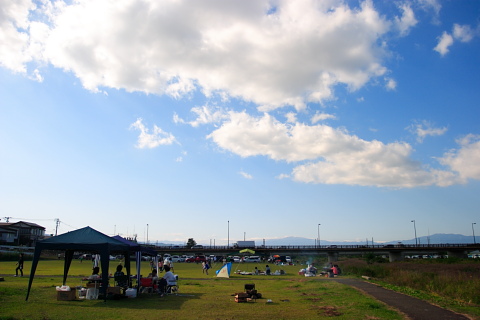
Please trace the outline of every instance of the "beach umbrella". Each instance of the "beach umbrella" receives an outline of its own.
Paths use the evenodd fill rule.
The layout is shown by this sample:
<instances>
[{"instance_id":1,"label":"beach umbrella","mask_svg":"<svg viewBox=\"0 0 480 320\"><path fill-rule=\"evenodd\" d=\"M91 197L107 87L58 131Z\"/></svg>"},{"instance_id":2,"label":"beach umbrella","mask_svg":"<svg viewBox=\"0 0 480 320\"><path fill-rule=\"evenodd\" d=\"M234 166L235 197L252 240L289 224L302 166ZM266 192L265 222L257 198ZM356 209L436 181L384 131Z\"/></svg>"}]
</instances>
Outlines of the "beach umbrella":
<instances>
[{"instance_id":1,"label":"beach umbrella","mask_svg":"<svg viewBox=\"0 0 480 320\"><path fill-rule=\"evenodd\" d=\"M250 249L242 249L244 250L240 250L239 253L241 253L245 254L246 253L253 254L256 252Z\"/></svg>"}]
</instances>

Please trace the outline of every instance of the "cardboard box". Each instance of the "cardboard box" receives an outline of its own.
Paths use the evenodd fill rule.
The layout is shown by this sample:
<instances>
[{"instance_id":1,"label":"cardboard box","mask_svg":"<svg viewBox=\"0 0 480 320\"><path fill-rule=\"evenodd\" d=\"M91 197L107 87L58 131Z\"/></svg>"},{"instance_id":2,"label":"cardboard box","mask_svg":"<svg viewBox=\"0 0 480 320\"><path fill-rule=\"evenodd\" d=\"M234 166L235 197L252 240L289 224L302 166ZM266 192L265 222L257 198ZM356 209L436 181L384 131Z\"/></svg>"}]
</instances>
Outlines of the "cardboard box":
<instances>
[{"instance_id":1,"label":"cardboard box","mask_svg":"<svg viewBox=\"0 0 480 320\"><path fill-rule=\"evenodd\" d=\"M108 287L107 290L107 295L108 293L117 294L122 294L122 288L120 287Z\"/></svg>"},{"instance_id":2,"label":"cardboard box","mask_svg":"<svg viewBox=\"0 0 480 320\"><path fill-rule=\"evenodd\" d=\"M247 298L250 296L246 293L237 293L235 296L235 302L239 303L243 302L247 302Z\"/></svg>"},{"instance_id":3,"label":"cardboard box","mask_svg":"<svg viewBox=\"0 0 480 320\"><path fill-rule=\"evenodd\" d=\"M76 290L77 289L73 288L69 291L57 291L57 301L69 301L76 300Z\"/></svg>"}]
</instances>

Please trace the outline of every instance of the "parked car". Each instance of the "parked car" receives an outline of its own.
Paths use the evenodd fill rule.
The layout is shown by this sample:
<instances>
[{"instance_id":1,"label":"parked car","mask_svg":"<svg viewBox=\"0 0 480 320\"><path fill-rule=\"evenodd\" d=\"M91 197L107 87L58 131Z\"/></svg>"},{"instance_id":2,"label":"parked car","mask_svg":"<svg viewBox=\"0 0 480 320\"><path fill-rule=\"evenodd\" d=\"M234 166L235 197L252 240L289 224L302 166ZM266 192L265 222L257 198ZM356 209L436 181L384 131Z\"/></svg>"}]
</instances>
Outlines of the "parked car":
<instances>
[{"instance_id":1,"label":"parked car","mask_svg":"<svg viewBox=\"0 0 480 320\"><path fill-rule=\"evenodd\" d=\"M189 263L196 262L195 257L193 256L189 256L189 257L185 259L185 262Z\"/></svg>"},{"instance_id":2,"label":"parked car","mask_svg":"<svg viewBox=\"0 0 480 320\"><path fill-rule=\"evenodd\" d=\"M241 262L241 258L238 256L234 256L233 258L233 262Z\"/></svg>"},{"instance_id":3,"label":"parked car","mask_svg":"<svg viewBox=\"0 0 480 320\"><path fill-rule=\"evenodd\" d=\"M249 256L244 259L244 262L250 262L259 263L261 262L261 258L258 256Z\"/></svg>"},{"instance_id":4,"label":"parked car","mask_svg":"<svg viewBox=\"0 0 480 320\"><path fill-rule=\"evenodd\" d=\"M287 263L291 263L292 261L291 257L290 256L286 256L285 259L285 260Z\"/></svg>"},{"instance_id":5,"label":"parked car","mask_svg":"<svg viewBox=\"0 0 480 320\"><path fill-rule=\"evenodd\" d=\"M171 257L171 261L174 262L179 262L180 257L178 255L174 255Z\"/></svg>"},{"instance_id":6,"label":"parked car","mask_svg":"<svg viewBox=\"0 0 480 320\"><path fill-rule=\"evenodd\" d=\"M195 262L199 263L204 262L206 262L206 257L202 255L203 256L196 256L195 258Z\"/></svg>"}]
</instances>

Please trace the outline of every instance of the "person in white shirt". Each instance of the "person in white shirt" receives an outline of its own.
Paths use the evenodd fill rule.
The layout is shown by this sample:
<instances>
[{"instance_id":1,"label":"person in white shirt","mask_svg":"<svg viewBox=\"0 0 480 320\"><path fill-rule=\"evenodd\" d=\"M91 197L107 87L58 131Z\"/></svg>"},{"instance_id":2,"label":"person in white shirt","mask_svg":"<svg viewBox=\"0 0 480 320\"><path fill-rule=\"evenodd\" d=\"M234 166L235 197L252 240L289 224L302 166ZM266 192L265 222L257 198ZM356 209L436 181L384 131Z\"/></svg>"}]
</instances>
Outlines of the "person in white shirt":
<instances>
[{"instance_id":1,"label":"person in white shirt","mask_svg":"<svg viewBox=\"0 0 480 320\"><path fill-rule=\"evenodd\" d=\"M167 286L172 285L176 285L176 278L174 274L170 271L170 267L166 265L165 264L164 269L166 272L163 277L159 280L159 290L161 295L165 294L166 292Z\"/></svg>"}]
</instances>

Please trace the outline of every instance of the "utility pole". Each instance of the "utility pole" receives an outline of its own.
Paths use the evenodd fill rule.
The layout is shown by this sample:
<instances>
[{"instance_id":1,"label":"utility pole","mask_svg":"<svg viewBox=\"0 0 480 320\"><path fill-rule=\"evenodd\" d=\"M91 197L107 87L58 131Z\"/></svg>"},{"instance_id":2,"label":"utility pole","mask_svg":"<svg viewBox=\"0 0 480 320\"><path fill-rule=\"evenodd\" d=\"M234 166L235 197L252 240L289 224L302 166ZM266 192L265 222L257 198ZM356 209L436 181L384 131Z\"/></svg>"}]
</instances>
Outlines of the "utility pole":
<instances>
[{"instance_id":1,"label":"utility pole","mask_svg":"<svg viewBox=\"0 0 480 320\"><path fill-rule=\"evenodd\" d=\"M413 221L414 228L415 238L416 246L418 246L417 234L416 229L416 225L415 220L411 220L412 223Z\"/></svg>"},{"instance_id":2,"label":"utility pole","mask_svg":"<svg viewBox=\"0 0 480 320\"><path fill-rule=\"evenodd\" d=\"M58 229L60 222L60 221L57 217L55 220L56 223L55 236L57 236Z\"/></svg>"}]
</instances>

